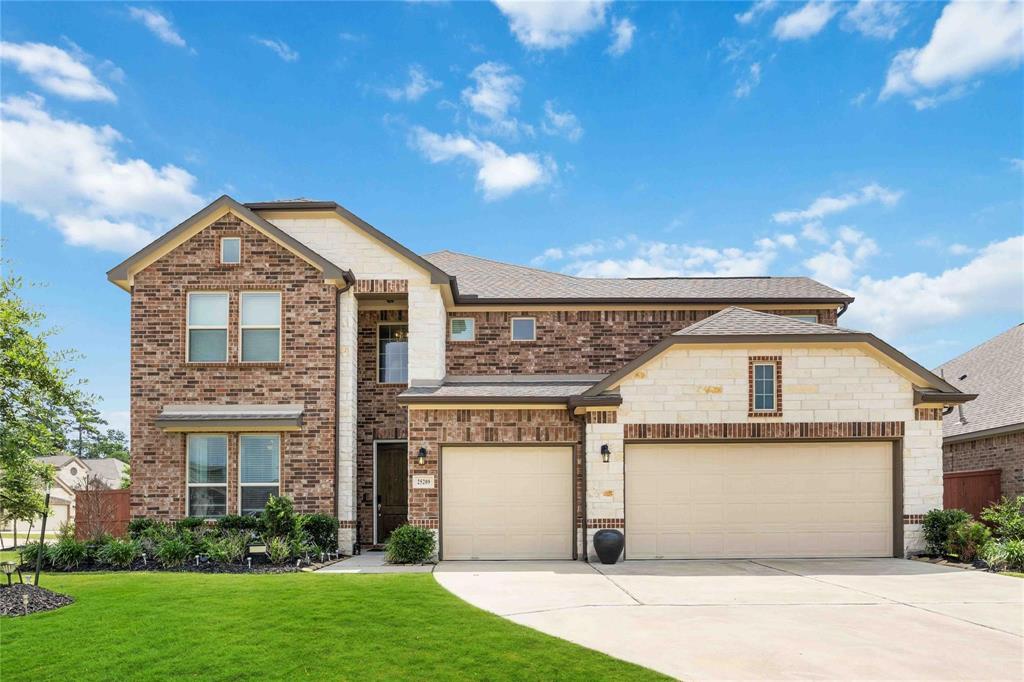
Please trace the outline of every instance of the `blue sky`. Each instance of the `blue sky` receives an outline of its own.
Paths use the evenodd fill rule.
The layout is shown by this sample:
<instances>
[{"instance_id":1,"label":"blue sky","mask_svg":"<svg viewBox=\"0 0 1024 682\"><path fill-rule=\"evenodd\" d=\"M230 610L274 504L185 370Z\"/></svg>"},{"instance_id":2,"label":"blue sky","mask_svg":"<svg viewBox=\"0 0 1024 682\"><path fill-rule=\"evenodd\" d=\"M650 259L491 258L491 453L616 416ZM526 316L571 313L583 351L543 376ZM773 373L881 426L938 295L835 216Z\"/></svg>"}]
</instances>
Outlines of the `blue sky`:
<instances>
[{"instance_id":1,"label":"blue sky","mask_svg":"<svg viewBox=\"0 0 1024 682\"><path fill-rule=\"evenodd\" d=\"M273 3L71 4L4 3L2 30L2 228L5 265L37 284L25 293L62 330L55 343L84 353L78 364L115 426L127 425L129 296L106 281L104 271L223 192L247 202L300 196L336 200L417 252L444 248L571 273L596 276L808 274L858 296L842 323L875 332L932 367L1024 318L1024 131L1022 6L1018 3L511 3L477 3L277 4Z\"/></svg>"}]
</instances>

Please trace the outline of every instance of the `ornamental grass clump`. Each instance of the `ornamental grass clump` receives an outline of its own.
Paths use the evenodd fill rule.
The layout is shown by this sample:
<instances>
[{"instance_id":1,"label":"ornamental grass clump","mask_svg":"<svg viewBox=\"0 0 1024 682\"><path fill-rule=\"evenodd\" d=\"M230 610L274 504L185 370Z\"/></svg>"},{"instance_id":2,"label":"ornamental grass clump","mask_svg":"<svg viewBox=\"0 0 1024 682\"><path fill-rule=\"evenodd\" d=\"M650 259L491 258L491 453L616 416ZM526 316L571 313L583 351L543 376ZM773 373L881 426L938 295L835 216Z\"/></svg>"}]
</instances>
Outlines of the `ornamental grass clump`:
<instances>
[{"instance_id":1,"label":"ornamental grass clump","mask_svg":"<svg viewBox=\"0 0 1024 682\"><path fill-rule=\"evenodd\" d=\"M102 565L122 569L130 568L141 555L142 551L138 542L132 539L121 539L110 537L96 550L96 559Z\"/></svg>"}]
</instances>

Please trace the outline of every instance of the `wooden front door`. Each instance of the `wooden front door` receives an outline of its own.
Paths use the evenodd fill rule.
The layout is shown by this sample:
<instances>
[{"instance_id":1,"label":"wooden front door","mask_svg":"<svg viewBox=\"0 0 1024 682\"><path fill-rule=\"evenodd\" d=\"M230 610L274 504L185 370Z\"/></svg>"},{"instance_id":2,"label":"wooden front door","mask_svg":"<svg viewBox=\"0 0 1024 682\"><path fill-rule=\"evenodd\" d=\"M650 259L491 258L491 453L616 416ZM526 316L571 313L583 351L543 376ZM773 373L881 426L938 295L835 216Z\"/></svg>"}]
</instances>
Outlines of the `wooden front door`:
<instances>
[{"instance_id":1,"label":"wooden front door","mask_svg":"<svg viewBox=\"0 0 1024 682\"><path fill-rule=\"evenodd\" d=\"M408 506L408 451L406 442L376 443L376 543L384 543L393 530L407 522Z\"/></svg>"}]
</instances>

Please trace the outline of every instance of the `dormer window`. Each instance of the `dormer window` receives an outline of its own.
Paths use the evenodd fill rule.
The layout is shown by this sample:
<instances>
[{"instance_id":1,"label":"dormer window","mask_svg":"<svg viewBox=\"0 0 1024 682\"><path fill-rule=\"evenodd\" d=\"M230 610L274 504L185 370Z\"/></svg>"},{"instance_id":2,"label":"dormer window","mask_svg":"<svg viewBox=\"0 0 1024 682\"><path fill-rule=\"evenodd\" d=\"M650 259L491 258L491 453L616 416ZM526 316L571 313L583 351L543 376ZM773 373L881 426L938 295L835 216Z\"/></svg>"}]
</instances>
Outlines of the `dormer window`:
<instances>
[{"instance_id":1,"label":"dormer window","mask_svg":"<svg viewBox=\"0 0 1024 682\"><path fill-rule=\"evenodd\" d=\"M241 237L225 237L221 239L221 264L239 264L241 255Z\"/></svg>"}]
</instances>

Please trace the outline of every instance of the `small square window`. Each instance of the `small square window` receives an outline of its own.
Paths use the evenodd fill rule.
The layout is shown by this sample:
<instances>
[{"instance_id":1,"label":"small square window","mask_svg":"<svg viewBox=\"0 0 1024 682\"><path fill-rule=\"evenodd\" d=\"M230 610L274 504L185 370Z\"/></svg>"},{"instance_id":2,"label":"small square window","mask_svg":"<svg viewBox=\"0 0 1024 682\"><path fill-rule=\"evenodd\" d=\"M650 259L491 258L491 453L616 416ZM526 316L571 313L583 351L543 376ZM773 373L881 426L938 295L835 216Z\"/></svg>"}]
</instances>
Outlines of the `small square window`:
<instances>
[{"instance_id":1,"label":"small square window","mask_svg":"<svg viewBox=\"0 0 1024 682\"><path fill-rule=\"evenodd\" d=\"M536 323L534 318L512 318L511 325L511 335L513 341L532 341L536 340Z\"/></svg>"},{"instance_id":2,"label":"small square window","mask_svg":"<svg viewBox=\"0 0 1024 682\"><path fill-rule=\"evenodd\" d=\"M473 341L475 337L475 319L471 318L452 318L450 321L450 337L452 341Z\"/></svg>"},{"instance_id":3,"label":"small square window","mask_svg":"<svg viewBox=\"0 0 1024 682\"><path fill-rule=\"evenodd\" d=\"M241 239L236 237L221 238L221 262L224 264L240 264L240 245Z\"/></svg>"}]
</instances>

